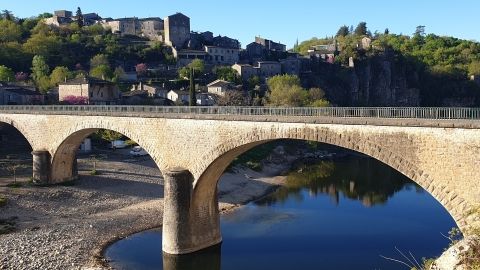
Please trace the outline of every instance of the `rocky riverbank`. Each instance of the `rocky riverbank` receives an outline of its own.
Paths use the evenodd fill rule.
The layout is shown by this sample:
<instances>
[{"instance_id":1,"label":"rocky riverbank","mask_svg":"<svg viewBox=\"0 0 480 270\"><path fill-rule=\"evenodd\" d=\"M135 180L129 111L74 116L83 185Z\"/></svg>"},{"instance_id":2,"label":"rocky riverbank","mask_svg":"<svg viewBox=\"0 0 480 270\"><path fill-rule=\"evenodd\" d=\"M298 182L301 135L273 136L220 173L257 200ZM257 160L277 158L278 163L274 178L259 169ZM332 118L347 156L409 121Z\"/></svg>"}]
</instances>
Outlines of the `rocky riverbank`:
<instances>
[{"instance_id":1,"label":"rocky riverbank","mask_svg":"<svg viewBox=\"0 0 480 270\"><path fill-rule=\"evenodd\" d=\"M90 175L91 163L87 157L79 160L80 179L70 185L47 187L41 187L25 184L17 188L6 187L10 180L0 179L0 194L8 200L7 204L0 209L0 219L14 220L16 229L12 233L0 235L0 269L90 269L102 268L102 250L109 243L133 233L161 226L163 209L163 182L160 172L152 160L143 158L132 159L116 154L97 162L97 171L101 174L94 176ZM244 167L236 167L223 175L219 185L220 210L225 212L250 201L264 196L283 183L285 177L277 176L299 157L289 156L278 160L272 159L264 163L262 172L257 172Z\"/></svg>"}]
</instances>

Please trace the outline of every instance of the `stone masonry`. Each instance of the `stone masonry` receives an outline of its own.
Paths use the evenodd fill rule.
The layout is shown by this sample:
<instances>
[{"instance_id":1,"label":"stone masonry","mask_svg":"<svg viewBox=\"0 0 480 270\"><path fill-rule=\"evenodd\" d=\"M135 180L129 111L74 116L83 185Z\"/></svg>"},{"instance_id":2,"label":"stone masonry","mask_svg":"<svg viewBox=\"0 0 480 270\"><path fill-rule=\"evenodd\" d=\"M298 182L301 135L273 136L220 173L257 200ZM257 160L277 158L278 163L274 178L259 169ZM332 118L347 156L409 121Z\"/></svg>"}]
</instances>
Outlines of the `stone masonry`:
<instances>
[{"instance_id":1,"label":"stone masonry","mask_svg":"<svg viewBox=\"0 0 480 270\"><path fill-rule=\"evenodd\" d=\"M295 119L246 116L242 117L224 116L214 119L197 115L188 117L182 116L149 117L125 115L118 116L20 114L0 113L0 121L11 125L18 129L30 143L34 151L34 167L41 171L34 172L35 180L50 184L71 180L76 177L76 152L82 140L98 129L110 129L121 133L138 143L149 153L165 176L165 206L172 209L165 209L164 226L163 251L172 254L190 253L221 242L216 191L217 182L222 174L235 157L256 146L272 140L283 139L294 139L316 141L334 145L357 151L373 157L399 171L417 183L430 193L446 208L464 234L468 235L471 230L480 227L480 217L472 210L480 208L480 156L480 123L471 120L465 123L428 120L428 122L411 122L397 119L377 121L330 119L323 121L303 117Z\"/></svg>"}]
</instances>

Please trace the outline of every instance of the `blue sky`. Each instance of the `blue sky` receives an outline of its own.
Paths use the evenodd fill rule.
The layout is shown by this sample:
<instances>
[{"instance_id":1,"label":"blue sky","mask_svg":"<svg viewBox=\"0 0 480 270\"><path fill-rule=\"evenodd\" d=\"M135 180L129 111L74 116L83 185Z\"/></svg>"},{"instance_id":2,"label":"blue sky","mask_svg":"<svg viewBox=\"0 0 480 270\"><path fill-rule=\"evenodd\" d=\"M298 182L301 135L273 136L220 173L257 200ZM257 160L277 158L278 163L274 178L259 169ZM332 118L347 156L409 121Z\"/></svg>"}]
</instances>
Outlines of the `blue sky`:
<instances>
[{"instance_id":1,"label":"blue sky","mask_svg":"<svg viewBox=\"0 0 480 270\"><path fill-rule=\"evenodd\" d=\"M57 9L65 9L75 11L79 5L84 13L95 12L104 17L146 17L153 16L162 18L179 11L191 18L191 29L195 31L212 31L216 35L225 35L239 39L243 47L254 40L257 35L287 44L287 47L292 47L298 37L300 41L314 37L333 36L341 25L356 25L361 21L366 21L368 27L372 32L389 28L391 33L412 34L417 25L426 25L426 32L480 41L479 16L480 0L397 0L393 1L383 0L336 0L298 0L294 1L284 0L236 0L136 0L80 0L0 0L0 10L8 9L19 17L28 17L45 12L52 12Z\"/></svg>"}]
</instances>

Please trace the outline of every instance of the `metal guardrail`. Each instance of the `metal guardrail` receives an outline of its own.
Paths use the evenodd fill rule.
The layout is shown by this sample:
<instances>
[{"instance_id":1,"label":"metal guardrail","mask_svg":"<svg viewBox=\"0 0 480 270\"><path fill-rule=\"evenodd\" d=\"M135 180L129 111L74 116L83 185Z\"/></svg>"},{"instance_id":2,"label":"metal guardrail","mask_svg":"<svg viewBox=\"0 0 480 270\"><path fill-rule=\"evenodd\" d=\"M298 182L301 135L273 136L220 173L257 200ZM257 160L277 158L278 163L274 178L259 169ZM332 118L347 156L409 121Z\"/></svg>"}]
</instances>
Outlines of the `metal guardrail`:
<instances>
[{"instance_id":1,"label":"metal guardrail","mask_svg":"<svg viewBox=\"0 0 480 270\"><path fill-rule=\"evenodd\" d=\"M455 108L433 107L324 107L320 108L314 107L244 107L226 106L222 107L212 106L198 106L194 107L178 106L141 106L119 105L8 105L0 106L0 113L25 114L58 114L79 115L83 114L87 115L112 116L127 116L133 114L149 117L156 117L167 114L230 115L255 116L306 117L361 118L399 118L422 119L455 119L480 120L480 108Z\"/></svg>"}]
</instances>

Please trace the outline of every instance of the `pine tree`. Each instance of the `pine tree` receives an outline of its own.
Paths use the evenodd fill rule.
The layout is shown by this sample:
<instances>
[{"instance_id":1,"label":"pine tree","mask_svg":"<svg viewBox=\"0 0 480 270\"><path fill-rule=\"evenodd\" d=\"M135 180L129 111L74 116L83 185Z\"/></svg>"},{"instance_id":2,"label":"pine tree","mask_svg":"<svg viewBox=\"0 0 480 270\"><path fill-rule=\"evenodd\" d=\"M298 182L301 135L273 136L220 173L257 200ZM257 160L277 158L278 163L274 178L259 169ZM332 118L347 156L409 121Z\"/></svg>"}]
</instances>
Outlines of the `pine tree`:
<instances>
[{"instance_id":1,"label":"pine tree","mask_svg":"<svg viewBox=\"0 0 480 270\"><path fill-rule=\"evenodd\" d=\"M77 23L80 28L83 27L84 23L84 20L82 12L80 7L78 7L76 13L76 17Z\"/></svg>"},{"instance_id":2,"label":"pine tree","mask_svg":"<svg viewBox=\"0 0 480 270\"><path fill-rule=\"evenodd\" d=\"M196 106L196 97L195 90L194 73L195 71L193 67L191 69L190 76L190 80L189 97L189 106Z\"/></svg>"}]
</instances>

